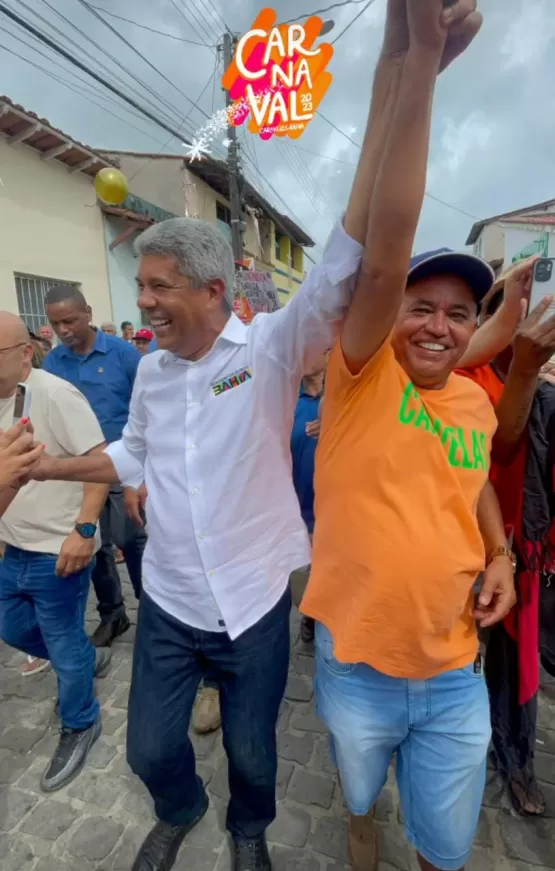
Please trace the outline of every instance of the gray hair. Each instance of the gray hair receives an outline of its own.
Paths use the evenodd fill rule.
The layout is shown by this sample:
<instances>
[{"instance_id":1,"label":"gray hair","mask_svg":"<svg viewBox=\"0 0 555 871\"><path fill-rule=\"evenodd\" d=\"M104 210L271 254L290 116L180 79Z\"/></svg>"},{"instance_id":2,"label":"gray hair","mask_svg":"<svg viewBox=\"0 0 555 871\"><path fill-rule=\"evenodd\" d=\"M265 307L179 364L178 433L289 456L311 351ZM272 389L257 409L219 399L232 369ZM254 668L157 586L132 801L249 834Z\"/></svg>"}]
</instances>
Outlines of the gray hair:
<instances>
[{"instance_id":1,"label":"gray hair","mask_svg":"<svg viewBox=\"0 0 555 871\"><path fill-rule=\"evenodd\" d=\"M171 256L176 260L180 272L191 281L193 288L199 289L215 279L223 280L225 289L225 301L231 309L233 302L235 273L234 260L231 246L221 231L215 226L199 219L183 218L173 218L154 224L143 232L135 242L136 253L140 256Z\"/></svg>"}]
</instances>

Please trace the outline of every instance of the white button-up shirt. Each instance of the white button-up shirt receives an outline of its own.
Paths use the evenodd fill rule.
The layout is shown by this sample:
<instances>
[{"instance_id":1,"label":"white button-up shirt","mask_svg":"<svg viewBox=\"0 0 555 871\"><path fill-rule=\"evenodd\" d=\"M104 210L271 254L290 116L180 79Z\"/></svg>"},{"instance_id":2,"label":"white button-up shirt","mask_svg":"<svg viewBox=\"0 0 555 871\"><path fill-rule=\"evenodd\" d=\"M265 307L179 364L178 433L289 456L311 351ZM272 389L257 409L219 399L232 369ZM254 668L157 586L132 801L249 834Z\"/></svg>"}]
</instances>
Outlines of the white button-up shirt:
<instances>
[{"instance_id":1,"label":"white button-up shirt","mask_svg":"<svg viewBox=\"0 0 555 871\"><path fill-rule=\"evenodd\" d=\"M120 440L107 448L122 484L137 487L144 481L149 492L146 509L148 538L143 563L144 590L163 610L189 626L213 632L227 631L234 640L272 609L284 594L291 571L310 562L310 546L293 485L290 437L301 380L315 356L325 352L335 340L349 304L363 249L338 226L332 233L321 264L313 268L300 290L287 306L272 314L257 315L247 327L233 313L209 353L194 363L162 350L143 357L135 382L128 423Z\"/></svg>"}]
</instances>

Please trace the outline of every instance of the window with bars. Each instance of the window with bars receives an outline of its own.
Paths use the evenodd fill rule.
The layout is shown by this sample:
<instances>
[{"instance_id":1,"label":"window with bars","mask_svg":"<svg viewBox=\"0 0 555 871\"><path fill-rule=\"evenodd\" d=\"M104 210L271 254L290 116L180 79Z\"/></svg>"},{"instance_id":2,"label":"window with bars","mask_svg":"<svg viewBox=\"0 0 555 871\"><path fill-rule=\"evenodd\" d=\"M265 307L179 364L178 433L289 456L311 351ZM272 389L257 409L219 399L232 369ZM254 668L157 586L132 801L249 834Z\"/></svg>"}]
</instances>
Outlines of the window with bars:
<instances>
[{"instance_id":1,"label":"window with bars","mask_svg":"<svg viewBox=\"0 0 555 871\"><path fill-rule=\"evenodd\" d=\"M63 280L23 274L14 273L19 314L30 330L36 333L47 321L44 304L45 293L52 287L61 284L73 287L80 288L80 284L76 282L70 282Z\"/></svg>"}]
</instances>

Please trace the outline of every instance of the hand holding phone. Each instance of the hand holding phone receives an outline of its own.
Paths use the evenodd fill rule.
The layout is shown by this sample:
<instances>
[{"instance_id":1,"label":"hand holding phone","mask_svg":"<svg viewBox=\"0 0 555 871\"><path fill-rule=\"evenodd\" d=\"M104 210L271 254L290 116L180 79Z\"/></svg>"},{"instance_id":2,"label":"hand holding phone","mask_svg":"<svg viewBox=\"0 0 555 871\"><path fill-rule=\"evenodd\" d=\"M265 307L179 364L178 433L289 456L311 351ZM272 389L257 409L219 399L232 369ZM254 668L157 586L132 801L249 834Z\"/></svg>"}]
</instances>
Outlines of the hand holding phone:
<instances>
[{"instance_id":1,"label":"hand holding phone","mask_svg":"<svg viewBox=\"0 0 555 871\"><path fill-rule=\"evenodd\" d=\"M542 257L536 261L533 272L531 293L530 298L530 311L534 310L544 299L548 297L552 298L550 304L543 313L540 322L543 323L555 314L555 258L550 258Z\"/></svg>"}]
</instances>

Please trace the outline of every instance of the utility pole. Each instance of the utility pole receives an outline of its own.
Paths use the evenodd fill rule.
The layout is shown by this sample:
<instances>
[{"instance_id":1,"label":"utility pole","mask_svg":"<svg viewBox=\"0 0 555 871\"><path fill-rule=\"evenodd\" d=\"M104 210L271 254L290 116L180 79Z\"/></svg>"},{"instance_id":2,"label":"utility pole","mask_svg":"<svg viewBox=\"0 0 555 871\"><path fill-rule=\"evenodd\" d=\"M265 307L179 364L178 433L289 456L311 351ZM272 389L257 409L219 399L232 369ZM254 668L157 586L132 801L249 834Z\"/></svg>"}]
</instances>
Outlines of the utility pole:
<instances>
[{"instance_id":1,"label":"utility pole","mask_svg":"<svg viewBox=\"0 0 555 871\"><path fill-rule=\"evenodd\" d=\"M237 133L236 127L228 123L227 135L228 144L229 197L230 201L232 246L235 263L243 261L243 236L244 224L242 218ZM232 62L236 41L228 31L223 36L223 47L224 69L225 71ZM230 106L232 102L229 92L226 92L226 106Z\"/></svg>"}]
</instances>

